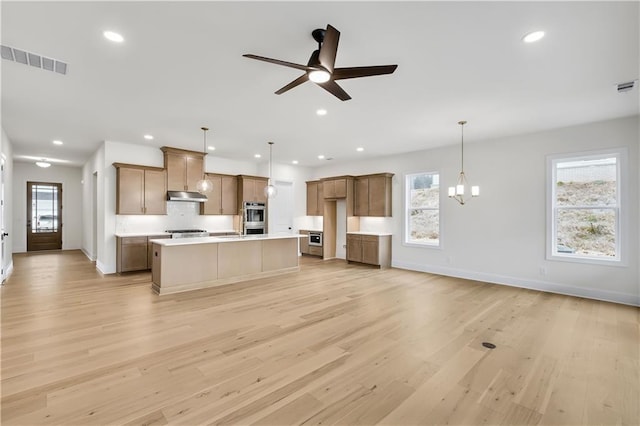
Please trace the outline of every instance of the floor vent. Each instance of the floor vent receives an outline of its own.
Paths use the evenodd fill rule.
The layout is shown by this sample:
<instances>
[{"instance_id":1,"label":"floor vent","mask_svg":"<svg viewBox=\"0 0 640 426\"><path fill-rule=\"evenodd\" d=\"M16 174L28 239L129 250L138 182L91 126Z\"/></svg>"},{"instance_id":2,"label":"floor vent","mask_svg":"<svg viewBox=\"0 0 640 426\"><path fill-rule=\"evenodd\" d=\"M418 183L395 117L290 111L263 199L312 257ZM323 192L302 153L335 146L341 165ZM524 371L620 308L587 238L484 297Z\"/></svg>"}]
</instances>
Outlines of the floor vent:
<instances>
[{"instance_id":1,"label":"floor vent","mask_svg":"<svg viewBox=\"0 0 640 426\"><path fill-rule=\"evenodd\" d=\"M4 59L24 64L65 75L67 72L67 63L54 59L46 57L30 52L28 52L8 46L0 45L0 54L3 60Z\"/></svg>"}]
</instances>

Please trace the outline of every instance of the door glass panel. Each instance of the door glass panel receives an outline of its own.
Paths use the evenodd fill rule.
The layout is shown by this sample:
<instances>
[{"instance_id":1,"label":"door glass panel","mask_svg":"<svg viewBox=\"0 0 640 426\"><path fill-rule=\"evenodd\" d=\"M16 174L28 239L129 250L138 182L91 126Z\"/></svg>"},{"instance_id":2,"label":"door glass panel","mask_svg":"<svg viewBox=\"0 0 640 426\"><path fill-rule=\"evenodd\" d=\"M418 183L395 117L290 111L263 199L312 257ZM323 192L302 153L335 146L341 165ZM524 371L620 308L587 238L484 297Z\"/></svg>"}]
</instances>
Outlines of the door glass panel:
<instances>
[{"instance_id":1,"label":"door glass panel","mask_svg":"<svg viewBox=\"0 0 640 426\"><path fill-rule=\"evenodd\" d=\"M57 213L58 213L58 185L34 184L32 187L31 199L32 207L32 232L36 233L49 232L57 232L59 224Z\"/></svg>"}]
</instances>

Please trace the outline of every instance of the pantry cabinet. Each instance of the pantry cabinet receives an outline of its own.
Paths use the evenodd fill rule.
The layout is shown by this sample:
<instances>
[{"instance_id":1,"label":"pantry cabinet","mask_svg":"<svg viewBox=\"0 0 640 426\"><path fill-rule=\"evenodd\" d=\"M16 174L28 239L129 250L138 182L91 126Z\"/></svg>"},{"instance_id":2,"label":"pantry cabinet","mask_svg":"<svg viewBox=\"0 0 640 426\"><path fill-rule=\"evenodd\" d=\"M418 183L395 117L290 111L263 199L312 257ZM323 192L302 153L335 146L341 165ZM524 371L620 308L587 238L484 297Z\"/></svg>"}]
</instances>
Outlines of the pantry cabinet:
<instances>
[{"instance_id":1,"label":"pantry cabinet","mask_svg":"<svg viewBox=\"0 0 640 426\"><path fill-rule=\"evenodd\" d=\"M120 163L113 163L116 170L116 214L129 215L162 215L166 214L166 174L164 169Z\"/></svg>"},{"instance_id":2,"label":"pantry cabinet","mask_svg":"<svg viewBox=\"0 0 640 426\"><path fill-rule=\"evenodd\" d=\"M307 205L306 209L309 216L322 216L324 213L324 190L323 192L324 187L322 181L306 181L307 197Z\"/></svg>"},{"instance_id":3,"label":"pantry cabinet","mask_svg":"<svg viewBox=\"0 0 640 426\"><path fill-rule=\"evenodd\" d=\"M198 181L202 179L204 171L204 159L205 153L195 151L191 151L168 147L161 147L164 154L164 163L167 174L167 190L172 191L196 191L196 185Z\"/></svg>"},{"instance_id":4,"label":"pantry cabinet","mask_svg":"<svg viewBox=\"0 0 640 426\"><path fill-rule=\"evenodd\" d=\"M238 191L238 179L236 176L219 174L206 174L213 184L213 188L211 192L207 194L207 201L200 204L200 213L204 215L238 215L238 203L237 199Z\"/></svg>"},{"instance_id":5,"label":"pantry cabinet","mask_svg":"<svg viewBox=\"0 0 640 426\"><path fill-rule=\"evenodd\" d=\"M391 235L385 235L359 234L351 233L347 233L347 261L368 264L378 266L382 268L387 268L391 266Z\"/></svg>"},{"instance_id":6,"label":"pantry cabinet","mask_svg":"<svg viewBox=\"0 0 640 426\"><path fill-rule=\"evenodd\" d=\"M392 216L392 180L393 174L389 173L383 173L355 177L355 216L370 216L385 217Z\"/></svg>"}]
</instances>

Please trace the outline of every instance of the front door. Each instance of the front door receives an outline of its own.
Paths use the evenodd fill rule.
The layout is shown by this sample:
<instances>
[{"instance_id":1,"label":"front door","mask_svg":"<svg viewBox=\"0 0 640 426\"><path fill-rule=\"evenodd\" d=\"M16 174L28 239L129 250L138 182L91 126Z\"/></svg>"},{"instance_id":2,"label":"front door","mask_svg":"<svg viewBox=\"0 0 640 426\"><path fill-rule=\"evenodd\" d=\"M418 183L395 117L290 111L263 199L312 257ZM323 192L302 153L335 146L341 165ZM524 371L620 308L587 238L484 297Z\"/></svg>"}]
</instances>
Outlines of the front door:
<instances>
[{"instance_id":1,"label":"front door","mask_svg":"<svg viewBox=\"0 0 640 426\"><path fill-rule=\"evenodd\" d=\"M27 182L27 251L54 250L62 249L62 225L61 218L62 206L61 202L62 198L62 185L59 183Z\"/></svg>"}]
</instances>

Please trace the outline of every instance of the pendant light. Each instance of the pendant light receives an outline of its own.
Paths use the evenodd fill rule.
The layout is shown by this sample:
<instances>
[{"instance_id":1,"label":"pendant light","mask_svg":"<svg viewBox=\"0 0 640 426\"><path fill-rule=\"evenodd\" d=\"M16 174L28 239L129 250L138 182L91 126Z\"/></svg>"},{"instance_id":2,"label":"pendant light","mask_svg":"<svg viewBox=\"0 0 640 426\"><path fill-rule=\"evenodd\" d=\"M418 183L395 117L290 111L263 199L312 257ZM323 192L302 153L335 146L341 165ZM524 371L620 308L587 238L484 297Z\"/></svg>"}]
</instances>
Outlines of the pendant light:
<instances>
[{"instance_id":1,"label":"pendant light","mask_svg":"<svg viewBox=\"0 0 640 426\"><path fill-rule=\"evenodd\" d=\"M268 142L269 146L269 174L268 185L265 187L264 192L265 196L270 199L275 198L277 194L277 188L272 183L272 149L274 142Z\"/></svg>"},{"instance_id":2,"label":"pendant light","mask_svg":"<svg viewBox=\"0 0 640 426\"><path fill-rule=\"evenodd\" d=\"M468 122L463 120L458 122L461 127L461 170L459 174L456 186L448 188L448 196L455 199L457 201L462 205L466 204L465 203L465 196L466 188L469 186L467 182L466 176L464 172L464 138L463 127ZM471 197L475 197L479 196L479 186L471 186Z\"/></svg>"},{"instance_id":3,"label":"pendant light","mask_svg":"<svg viewBox=\"0 0 640 426\"><path fill-rule=\"evenodd\" d=\"M201 180L196 183L196 190L200 193L206 194L211 192L213 188L213 182L209 179L204 171L204 166L203 168L203 175ZM203 154L206 155L207 154L206 141L206 132L210 129L206 127L201 127L201 130L203 130L204 135Z\"/></svg>"}]
</instances>

